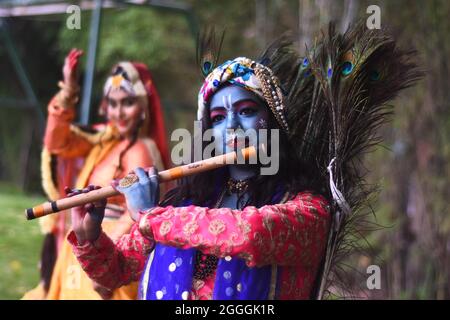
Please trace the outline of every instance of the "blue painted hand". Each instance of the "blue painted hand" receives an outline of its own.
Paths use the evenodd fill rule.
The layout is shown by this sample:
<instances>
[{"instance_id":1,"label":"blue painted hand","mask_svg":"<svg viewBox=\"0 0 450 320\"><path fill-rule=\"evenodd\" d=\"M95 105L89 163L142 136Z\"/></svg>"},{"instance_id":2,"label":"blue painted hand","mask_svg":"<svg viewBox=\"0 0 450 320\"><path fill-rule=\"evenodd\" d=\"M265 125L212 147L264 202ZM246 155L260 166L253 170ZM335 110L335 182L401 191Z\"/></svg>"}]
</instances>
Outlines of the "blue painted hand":
<instances>
[{"instance_id":1,"label":"blue painted hand","mask_svg":"<svg viewBox=\"0 0 450 320\"><path fill-rule=\"evenodd\" d=\"M157 206L159 199L159 179L157 171L154 167L149 168L148 175L142 167L137 167L132 173L136 174L139 180L131 185L127 187L120 186L116 180L113 184L114 188L125 196L128 209L133 220L137 221L139 216L139 212Z\"/></svg>"}]
</instances>

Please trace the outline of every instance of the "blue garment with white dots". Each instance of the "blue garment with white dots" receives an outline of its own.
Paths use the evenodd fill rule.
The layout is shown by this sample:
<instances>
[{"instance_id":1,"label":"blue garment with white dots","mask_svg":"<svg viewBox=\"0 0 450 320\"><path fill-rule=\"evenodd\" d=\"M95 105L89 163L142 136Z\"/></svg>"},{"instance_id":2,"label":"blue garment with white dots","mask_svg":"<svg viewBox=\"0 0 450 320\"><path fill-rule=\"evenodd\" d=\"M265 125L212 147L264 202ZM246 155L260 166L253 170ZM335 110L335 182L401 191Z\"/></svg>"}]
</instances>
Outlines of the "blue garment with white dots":
<instances>
[{"instance_id":1,"label":"blue garment with white dots","mask_svg":"<svg viewBox=\"0 0 450 320\"><path fill-rule=\"evenodd\" d=\"M139 285L139 298L145 300L187 300L191 291L195 265L196 249L182 249L157 243L154 250L154 255L149 257ZM269 296L271 278L272 274L272 265L251 268L247 266L244 260L236 257L227 257L219 259L214 285L213 300L267 300ZM271 203L277 203L281 200L282 193L278 192ZM187 206L191 204L191 201L185 201L181 206Z\"/></svg>"}]
</instances>

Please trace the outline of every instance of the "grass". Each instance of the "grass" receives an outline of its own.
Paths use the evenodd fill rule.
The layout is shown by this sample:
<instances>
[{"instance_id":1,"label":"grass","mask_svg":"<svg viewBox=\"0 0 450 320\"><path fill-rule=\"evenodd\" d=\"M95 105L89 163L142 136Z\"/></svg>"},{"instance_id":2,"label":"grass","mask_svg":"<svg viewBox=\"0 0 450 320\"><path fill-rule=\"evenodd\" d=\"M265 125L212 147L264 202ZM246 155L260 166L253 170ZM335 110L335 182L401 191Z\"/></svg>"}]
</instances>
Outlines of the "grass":
<instances>
[{"instance_id":1,"label":"grass","mask_svg":"<svg viewBox=\"0 0 450 320\"><path fill-rule=\"evenodd\" d=\"M25 292L33 288L38 284L39 278L38 264L43 236L40 232L38 221L28 221L25 219L24 210L37 204L45 201L45 197L26 195L15 189L9 186L0 184L0 277L0 299L20 299Z\"/></svg>"}]
</instances>

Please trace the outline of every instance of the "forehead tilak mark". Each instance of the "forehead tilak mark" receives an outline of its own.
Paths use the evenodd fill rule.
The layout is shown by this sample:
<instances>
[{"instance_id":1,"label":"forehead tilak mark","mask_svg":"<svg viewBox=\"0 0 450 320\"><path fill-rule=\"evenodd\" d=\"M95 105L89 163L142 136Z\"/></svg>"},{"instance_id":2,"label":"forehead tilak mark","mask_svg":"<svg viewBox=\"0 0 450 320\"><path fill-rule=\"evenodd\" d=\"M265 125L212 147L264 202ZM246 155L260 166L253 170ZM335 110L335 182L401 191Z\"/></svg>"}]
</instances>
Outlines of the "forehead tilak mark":
<instances>
[{"instance_id":1,"label":"forehead tilak mark","mask_svg":"<svg viewBox=\"0 0 450 320\"><path fill-rule=\"evenodd\" d=\"M227 111L231 111L232 107L231 96L231 94L226 95L222 96L222 100L223 104Z\"/></svg>"}]
</instances>

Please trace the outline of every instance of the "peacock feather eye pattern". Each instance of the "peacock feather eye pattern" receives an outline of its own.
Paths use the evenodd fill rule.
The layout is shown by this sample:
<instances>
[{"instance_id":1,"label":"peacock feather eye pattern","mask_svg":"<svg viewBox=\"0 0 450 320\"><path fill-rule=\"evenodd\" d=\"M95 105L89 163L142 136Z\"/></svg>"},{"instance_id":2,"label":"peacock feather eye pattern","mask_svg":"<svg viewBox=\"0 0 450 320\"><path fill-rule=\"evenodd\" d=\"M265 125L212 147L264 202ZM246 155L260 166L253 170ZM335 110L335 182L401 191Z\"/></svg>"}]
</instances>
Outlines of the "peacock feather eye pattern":
<instances>
[{"instance_id":1,"label":"peacock feather eye pattern","mask_svg":"<svg viewBox=\"0 0 450 320\"><path fill-rule=\"evenodd\" d=\"M330 78L332 77L333 71L331 67L332 66L328 67L327 73L327 77Z\"/></svg>"},{"instance_id":2,"label":"peacock feather eye pattern","mask_svg":"<svg viewBox=\"0 0 450 320\"><path fill-rule=\"evenodd\" d=\"M347 76L353 71L353 63L349 61L345 61L342 65L342 75Z\"/></svg>"},{"instance_id":3,"label":"peacock feather eye pattern","mask_svg":"<svg viewBox=\"0 0 450 320\"><path fill-rule=\"evenodd\" d=\"M312 74L311 69L309 63L309 59L306 57L302 59L300 65L300 71L303 75L304 78L306 78L310 76Z\"/></svg>"},{"instance_id":4,"label":"peacock feather eye pattern","mask_svg":"<svg viewBox=\"0 0 450 320\"><path fill-rule=\"evenodd\" d=\"M205 61L203 64L202 68L202 72L204 76L207 76L212 70L212 66L213 66L212 62L208 61Z\"/></svg>"},{"instance_id":5,"label":"peacock feather eye pattern","mask_svg":"<svg viewBox=\"0 0 450 320\"><path fill-rule=\"evenodd\" d=\"M352 51L350 50L345 53L343 57L343 62L341 66L341 72L343 76L347 76L351 74L354 69L354 55Z\"/></svg>"},{"instance_id":6,"label":"peacock feather eye pattern","mask_svg":"<svg viewBox=\"0 0 450 320\"><path fill-rule=\"evenodd\" d=\"M308 58L305 57L302 62L302 68L306 68L309 64L309 62Z\"/></svg>"},{"instance_id":7,"label":"peacock feather eye pattern","mask_svg":"<svg viewBox=\"0 0 450 320\"><path fill-rule=\"evenodd\" d=\"M381 77L381 76L380 72L376 70L372 70L369 75L369 76L370 81L378 81Z\"/></svg>"}]
</instances>

